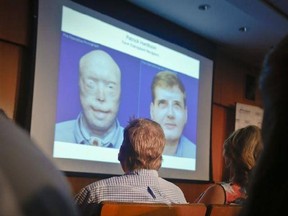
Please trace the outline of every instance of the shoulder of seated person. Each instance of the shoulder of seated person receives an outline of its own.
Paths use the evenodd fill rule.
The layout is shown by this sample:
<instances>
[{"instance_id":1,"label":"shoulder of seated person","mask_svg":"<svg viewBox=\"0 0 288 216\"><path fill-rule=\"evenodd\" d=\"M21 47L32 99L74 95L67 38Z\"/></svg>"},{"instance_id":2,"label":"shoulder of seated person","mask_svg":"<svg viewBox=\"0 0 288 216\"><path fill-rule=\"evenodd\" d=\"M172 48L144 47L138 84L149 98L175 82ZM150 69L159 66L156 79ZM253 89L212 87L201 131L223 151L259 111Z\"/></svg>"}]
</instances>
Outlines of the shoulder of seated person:
<instances>
[{"instance_id":1,"label":"shoulder of seated person","mask_svg":"<svg viewBox=\"0 0 288 216\"><path fill-rule=\"evenodd\" d=\"M204 192L202 196L199 200L198 202L199 202L207 204L224 204L225 202L225 192L223 187L219 183L215 183L207 188Z\"/></svg>"},{"instance_id":2,"label":"shoulder of seated person","mask_svg":"<svg viewBox=\"0 0 288 216\"><path fill-rule=\"evenodd\" d=\"M224 190L222 185L220 184L222 183L215 183L213 184L207 188L207 190L216 192L220 191L223 192L223 190Z\"/></svg>"}]
</instances>

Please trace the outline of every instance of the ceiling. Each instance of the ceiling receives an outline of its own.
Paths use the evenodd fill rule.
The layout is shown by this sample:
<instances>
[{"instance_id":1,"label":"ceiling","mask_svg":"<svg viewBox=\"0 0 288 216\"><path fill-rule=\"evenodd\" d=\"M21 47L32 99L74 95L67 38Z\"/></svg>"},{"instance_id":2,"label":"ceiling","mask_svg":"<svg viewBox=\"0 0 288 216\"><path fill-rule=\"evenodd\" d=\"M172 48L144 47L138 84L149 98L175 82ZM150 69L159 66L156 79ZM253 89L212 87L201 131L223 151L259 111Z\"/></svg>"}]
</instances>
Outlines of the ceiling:
<instances>
[{"instance_id":1,"label":"ceiling","mask_svg":"<svg viewBox=\"0 0 288 216\"><path fill-rule=\"evenodd\" d=\"M266 52L284 37L288 32L288 0L127 0L130 2L142 8L160 16L168 20L197 34L202 36L215 43L226 52L250 64L257 66L261 65L262 60ZM199 5L207 4L210 6L208 10L199 10ZM238 30L242 27L246 27L248 31L242 32Z\"/></svg>"}]
</instances>

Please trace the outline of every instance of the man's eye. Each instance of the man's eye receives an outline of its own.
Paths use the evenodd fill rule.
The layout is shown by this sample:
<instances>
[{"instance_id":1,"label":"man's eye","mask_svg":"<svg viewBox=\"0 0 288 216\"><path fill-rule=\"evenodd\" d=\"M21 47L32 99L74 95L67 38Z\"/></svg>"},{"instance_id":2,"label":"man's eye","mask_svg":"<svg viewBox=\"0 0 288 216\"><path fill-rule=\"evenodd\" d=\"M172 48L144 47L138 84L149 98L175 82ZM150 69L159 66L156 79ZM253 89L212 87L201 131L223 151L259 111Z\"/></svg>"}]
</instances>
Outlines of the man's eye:
<instances>
[{"instance_id":1,"label":"man's eye","mask_svg":"<svg viewBox=\"0 0 288 216\"><path fill-rule=\"evenodd\" d=\"M86 83L86 87L89 89L94 89L96 85L96 83L92 80L88 80Z\"/></svg>"},{"instance_id":2,"label":"man's eye","mask_svg":"<svg viewBox=\"0 0 288 216\"><path fill-rule=\"evenodd\" d=\"M115 84L111 83L110 83L106 86L108 86L108 88L112 90L115 89Z\"/></svg>"},{"instance_id":3,"label":"man's eye","mask_svg":"<svg viewBox=\"0 0 288 216\"><path fill-rule=\"evenodd\" d=\"M158 105L161 107L165 107L167 105L167 101L163 100L159 100L161 101L158 101Z\"/></svg>"},{"instance_id":4,"label":"man's eye","mask_svg":"<svg viewBox=\"0 0 288 216\"><path fill-rule=\"evenodd\" d=\"M175 108L182 109L184 106L179 102L175 102L174 105Z\"/></svg>"}]
</instances>

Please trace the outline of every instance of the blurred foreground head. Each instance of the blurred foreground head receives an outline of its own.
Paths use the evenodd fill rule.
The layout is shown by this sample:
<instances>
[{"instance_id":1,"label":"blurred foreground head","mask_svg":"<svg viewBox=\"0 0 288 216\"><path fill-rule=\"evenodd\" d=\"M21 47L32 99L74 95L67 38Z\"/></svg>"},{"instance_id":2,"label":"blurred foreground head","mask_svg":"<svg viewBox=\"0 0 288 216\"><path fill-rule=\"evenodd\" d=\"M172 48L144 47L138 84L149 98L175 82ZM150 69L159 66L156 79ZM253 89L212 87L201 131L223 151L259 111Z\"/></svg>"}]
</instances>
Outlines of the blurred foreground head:
<instances>
[{"instance_id":1,"label":"blurred foreground head","mask_svg":"<svg viewBox=\"0 0 288 216\"><path fill-rule=\"evenodd\" d=\"M262 94L264 110L264 116L262 126L262 136L264 147L264 149L259 162L256 166L255 173L250 189L248 192L248 199L245 207L242 212L241 216L263 215L267 216L274 215L280 215L287 209L288 195L288 181L286 176L288 168L288 82L288 35L282 39L279 44L272 49L266 56L264 62L259 82L260 88Z\"/></svg>"}]
</instances>

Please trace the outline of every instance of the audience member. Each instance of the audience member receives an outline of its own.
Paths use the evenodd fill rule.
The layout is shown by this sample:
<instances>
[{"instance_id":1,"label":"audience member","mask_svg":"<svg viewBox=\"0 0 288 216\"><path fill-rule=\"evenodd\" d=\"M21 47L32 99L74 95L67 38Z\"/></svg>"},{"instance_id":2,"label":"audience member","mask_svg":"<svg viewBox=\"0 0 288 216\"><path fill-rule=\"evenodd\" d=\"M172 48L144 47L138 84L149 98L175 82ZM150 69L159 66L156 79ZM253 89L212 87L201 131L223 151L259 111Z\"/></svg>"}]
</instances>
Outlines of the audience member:
<instances>
[{"instance_id":1,"label":"audience member","mask_svg":"<svg viewBox=\"0 0 288 216\"><path fill-rule=\"evenodd\" d=\"M241 214L242 216L263 215L267 216L276 215L287 215L288 191L287 171L288 167L288 114L287 110L288 100L288 35L280 41L278 45L267 54L264 61L262 71L260 75L259 85L263 100L264 116L262 124L262 134L264 146L263 153L255 169L254 176L248 191L248 198Z\"/></svg>"},{"instance_id":2,"label":"audience member","mask_svg":"<svg viewBox=\"0 0 288 216\"><path fill-rule=\"evenodd\" d=\"M246 190L248 185L251 173L262 151L263 147L261 136L261 129L254 125L250 125L243 128L241 128L235 131L226 139L224 143L223 154L225 161L225 163L230 172L230 178L229 182L223 182L214 184L207 188L205 192L200 195L200 197L195 201L207 204L243 204L247 196Z\"/></svg>"},{"instance_id":3,"label":"audience member","mask_svg":"<svg viewBox=\"0 0 288 216\"><path fill-rule=\"evenodd\" d=\"M82 108L82 112L78 116L76 120L70 120L56 124L55 136L55 140L59 141L89 145L94 145L102 147L120 148L123 138L123 127L121 127L117 118L120 100L121 84L121 72L119 67L112 57L108 53L101 50L94 50L81 57L79 65L79 76L80 98Z\"/></svg>"},{"instance_id":4,"label":"audience member","mask_svg":"<svg viewBox=\"0 0 288 216\"><path fill-rule=\"evenodd\" d=\"M138 202L161 203L187 203L183 193L180 188L166 180L158 176L158 170L160 169L162 162L162 154L165 143L165 139L163 131L159 124L149 119L133 119L124 130L124 139L118 155L118 159L125 174L123 175L100 180L89 185L82 189L75 197L76 202L83 214L84 215L93 215L97 210L99 202L107 200L122 202Z\"/></svg>"},{"instance_id":5,"label":"audience member","mask_svg":"<svg viewBox=\"0 0 288 216\"><path fill-rule=\"evenodd\" d=\"M5 111L1 108L0 109L0 119L3 118L8 118L8 117Z\"/></svg>"},{"instance_id":6,"label":"audience member","mask_svg":"<svg viewBox=\"0 0 288 216\"><path fill-rule=\"evenodd\" d=\"M152 101L150 107L150 111L151 119L159 123L164 131L166 140L166 144L164 150L164 155L170 155L182 157L195 158L196 156L196 145L184 136L182 133L187 121L187 115L188 117L186 102L186 95L184 86L180 80L175 73L167 71L160 71L154 78L151 87L152 97Z\"/></svg>"},{"instance_id":7,"label":"audience member","mask_svg":"<svg viewBox=\"0 0 288 216\"><path fill-rule=\"evenodd\" d=\"M74 203L70 188L64 176L38 148L31 140L27 132L22 129L9 119L7 118L0 118L0 149L0 189L1 193L0 215L50 216L61 216L65 215L74 216L78 215L78 211Z\"/></svg>"},{"instance_id":8,"label":"audience member","mask_svg":"<svg viewBox=\"0 0 288 216\"><path fill-rule=\"evenodd\" d=\"M0 215L3 216L15 216L24 216L22 212L21 211L19 204L18 206L17 198L17 194L15 194L12 188L12 186L9 182L5 175L2 172L0 168L0 201L1 199L0 206Z\"/></svg>"}]
</instances>

